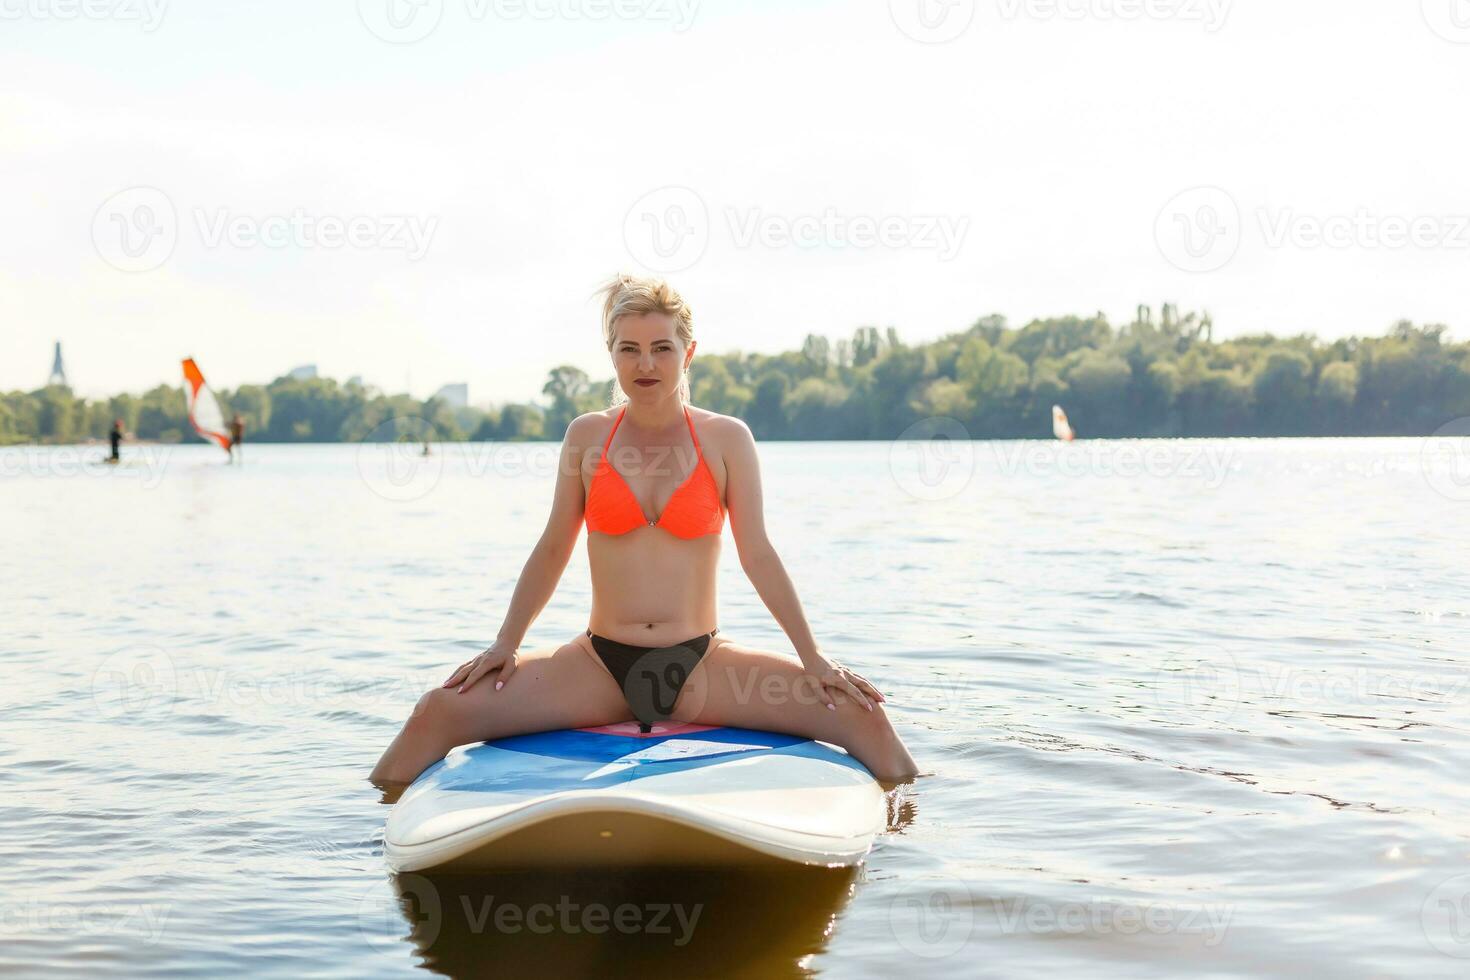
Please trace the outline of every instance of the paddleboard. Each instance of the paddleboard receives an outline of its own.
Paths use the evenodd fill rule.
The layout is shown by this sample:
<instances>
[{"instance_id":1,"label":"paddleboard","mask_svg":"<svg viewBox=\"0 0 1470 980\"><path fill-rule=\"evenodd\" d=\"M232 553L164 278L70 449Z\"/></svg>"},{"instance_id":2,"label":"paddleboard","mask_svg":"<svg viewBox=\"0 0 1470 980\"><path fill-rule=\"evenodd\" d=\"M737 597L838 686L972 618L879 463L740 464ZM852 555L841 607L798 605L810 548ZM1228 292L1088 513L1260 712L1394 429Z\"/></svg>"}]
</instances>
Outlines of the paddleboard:
<instances>
[{"instance_id":1,"label":"paddleboard","mask_svg":"<svg viewBox=\"0 0 1470 980\"><path fill-rule=\"evenodd\" d=\"M635 722L534 734L459 747L418 777L391 809L385 833L386 858L393 870L469 873L548 868L613 868L796 865L839 867L860 863L887 822L883 790L864 766L838 748L800 737L735 728L666 723L642 734Z\"/></svg>"}]
</instances>

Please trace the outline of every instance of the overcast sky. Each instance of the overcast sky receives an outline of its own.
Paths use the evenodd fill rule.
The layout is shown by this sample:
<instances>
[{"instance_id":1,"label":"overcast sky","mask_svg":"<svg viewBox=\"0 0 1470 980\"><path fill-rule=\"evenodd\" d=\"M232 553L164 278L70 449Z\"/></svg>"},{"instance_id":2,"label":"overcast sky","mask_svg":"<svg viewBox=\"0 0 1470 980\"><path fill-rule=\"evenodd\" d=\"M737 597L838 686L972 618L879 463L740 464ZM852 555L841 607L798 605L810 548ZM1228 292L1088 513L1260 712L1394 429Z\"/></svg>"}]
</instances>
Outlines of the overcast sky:
<instances>
[{"instance_id":1,"label":"overcast sky","mask_svg":"<svg viewBox=\"0 0 1470 980\"><path fill-rule=\"evenodd\" d=\"M249 4L84 0L0 0L0 391L42 385L59 338L74 388L89 396L179 382L178 359L195 355L216 387L267 381L299 363L423 397L445 382L468 381L475 403L538 397L548 367L569 362L599 376L609 373L591 291L617 269L667 272L695 308L698 339L706 351L794 349L808 332L845 337L858 325L894 326L908 340L933 339L995 311L1012 320L1100 310L1122 324L1140 302L1211 310L1220 337L1249 333L1381 334L1397 318L1448 323L1455 337L1470 336L1470 125L1470 2L1460 0L873 0L859 4L810 0L258 0Z\"/></svg>"}]
</instances>

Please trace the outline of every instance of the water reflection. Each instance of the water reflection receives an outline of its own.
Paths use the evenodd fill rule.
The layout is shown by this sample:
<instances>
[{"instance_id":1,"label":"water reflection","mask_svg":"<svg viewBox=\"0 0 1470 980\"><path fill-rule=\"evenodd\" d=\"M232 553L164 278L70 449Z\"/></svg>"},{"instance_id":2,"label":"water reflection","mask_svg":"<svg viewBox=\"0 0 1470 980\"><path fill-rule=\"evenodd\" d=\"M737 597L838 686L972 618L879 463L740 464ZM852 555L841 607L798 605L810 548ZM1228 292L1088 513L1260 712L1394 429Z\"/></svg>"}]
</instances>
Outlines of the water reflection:
<instances>
[{"instance_id":1,"label":"water reflection","mask_svg":"<svg viewBox=\"0 0 1470 980\"><path fill-rule=\"evenodd\" d=\"M517 974L563 976L634 975L645 978L702 975L799 977L811 975L801 964L826 947L834 922L855 892L860 877L855 869L796 869L789 871L718 871L547 874L527 873L467 876L395 875L391 879L410 937L427 969L448 977L500 977Z\"/></svg>"}]
</instances>

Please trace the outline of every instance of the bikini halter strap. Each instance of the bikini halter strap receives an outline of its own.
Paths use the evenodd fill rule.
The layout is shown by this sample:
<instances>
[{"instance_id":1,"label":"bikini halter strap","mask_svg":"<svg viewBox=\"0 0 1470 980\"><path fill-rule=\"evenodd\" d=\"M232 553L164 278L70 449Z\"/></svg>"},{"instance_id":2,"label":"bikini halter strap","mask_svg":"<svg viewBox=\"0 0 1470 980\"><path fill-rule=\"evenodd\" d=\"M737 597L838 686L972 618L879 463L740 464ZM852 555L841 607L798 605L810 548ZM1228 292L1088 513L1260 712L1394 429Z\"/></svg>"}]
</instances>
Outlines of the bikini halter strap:
<instances>
[{"instance_id":1,"label":"bikini halter strap","mask_svg":"<svg viewBox=\"0 0 1470 980\"><path fill-rule=\"evenodd\" d=\"M688 407L684 405L683 410L686 420L697 455L702 455L702 450L699 443ZM606 456L611 441L627 410L628 406L624 405L603 446L603 455Z\"/></svg>"}]
</instances>

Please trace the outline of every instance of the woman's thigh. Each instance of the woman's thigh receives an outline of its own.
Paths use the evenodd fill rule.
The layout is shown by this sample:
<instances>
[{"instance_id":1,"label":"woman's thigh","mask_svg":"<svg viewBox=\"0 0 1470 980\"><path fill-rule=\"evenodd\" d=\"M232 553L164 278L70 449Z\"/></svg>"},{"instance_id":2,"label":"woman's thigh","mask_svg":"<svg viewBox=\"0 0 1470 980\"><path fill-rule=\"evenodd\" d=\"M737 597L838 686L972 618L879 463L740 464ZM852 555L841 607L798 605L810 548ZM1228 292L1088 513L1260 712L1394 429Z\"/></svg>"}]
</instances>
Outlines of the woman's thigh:
<instances>
[{"instance_id":1,"label":"woman's thigh","mask_svg":"<svg viewBox=\"0 0 1470 980\"><path fill-rule=\"evenodd\" d=\"M815 679L806 674L797 657L749 647L723 637L708 650L684 686L673 714L681 722L781 732L825 741L848 748L872 746L895 736L881 704L875 703L871 712L845 695L833 694L836 710L829 709L819 696Z\"/></svg>"},{"instance_id":2,"label":"woman's thigh","mask_svg":"<svg viewBox=\"0 0 1470 980\"><path fill-rule=\"evenodd\" d=\"M618 687L599 662L592 660L585 646L575 640L556 648L542 648L519 654L517 668L500 691L495 689L495 676L483 678L462 694L453 688L433 689L424 696L416 710L431 716L433 726L454 745L540 731L603 725L629 720L633 717Z\"/></svg>"}]
</instances>

